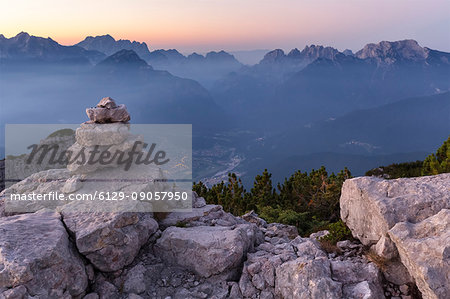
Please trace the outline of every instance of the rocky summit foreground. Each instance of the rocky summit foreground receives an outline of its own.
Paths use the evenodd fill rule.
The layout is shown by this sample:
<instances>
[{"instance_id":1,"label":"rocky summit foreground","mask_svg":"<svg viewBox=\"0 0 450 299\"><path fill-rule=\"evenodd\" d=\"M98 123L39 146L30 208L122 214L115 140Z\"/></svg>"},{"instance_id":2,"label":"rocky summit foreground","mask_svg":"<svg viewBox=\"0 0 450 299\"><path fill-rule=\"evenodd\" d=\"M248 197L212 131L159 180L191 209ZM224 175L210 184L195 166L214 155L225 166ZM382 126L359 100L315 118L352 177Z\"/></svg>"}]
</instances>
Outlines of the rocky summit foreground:
<instances>
[{"instance_id":1,"label":"rocky summit foreground","mask_svg":"<svg viewBox=\"0 0 450 299\"><path fill-rule=\"evenodd\" d=\"M253 298L346 299L411 298L445 299L450 292L449 266L450 249L450 174L407 179L385 180L369 177L362 177L344 181L340 203L342 219L351 230L355 239L338 242L333 250L324 246L320 239L329 232L322 231L305 238L299 236L296 227L275 223L268 224L251 211L240 218L224 211L220 205L211 205L192 192L192 211L155 213L139 210L121 210L122 206L106 211L79 211L70 204L51 206L52 210L27 201L25 210L5 208L10 193L20 194L55 191L70 195L79 192L132 190L137 191L165 187L154 182L124 181L122 171L115 162L103 168L96 164L69 163L66 168L45 170L34 174L6 189L0 195L0 299L103 298L107 299L172 298ZM128 123L129 115L107 97L100 102L95 112L88 112L91 121L82 125L75 133L75 142L71 147L75 153L83 147L119 147L122 152L135 150L128 141L140 138L129 133ZM162 175L156 168L134 169L134 174L160 179ZM98 179L106 176L112 181L106 183Z\"/></svg>"},{"instance_id":2,"label":"rocky summit foreground","mask_svg":"<svg viewBox=\"0 0 450 299\"><path fill-rule=\"evenodd\" d=\"M368 246L350 240L338 242L338 253L324 251L317 239L328 232L323 231L306 238L299 237L295 227L274 223L268 224L252 212L238 218L223 211L222 206L206 204L203 198L194 196L192 212L153 215L149 213L66 214L43 210L37 212L0 218L0 298L256 298L421 298L414 292L416 284L423 298L447 298L449 281L449 226L448 193L450 174L436 176L388 181L367 177L348 180L344 185L341 201L343 219L348 223L354 235ZM395 211L384 207L382 203L391 200L409 202L409 210L415 207L410 201L419 201L416 190L430 190L424 194L415 214L402 212L398 201L398 222L387 222ZM424 208L439 204L439 200L447 201L439 211L430 208L429 216L425 215ZM369 252L367 246L386 261L383 265L377 262ZM376 235L372 230L378 230L379 239L368 242L365 235ZM372 208L360 209L363 203ZM435 194L433 204L427 202ZM363 224L366 231L359 230Z\"/></svg>"},{"instance_id":3,"label":"rocky summit foreground","mask_svg":"<svg viewBox=\"0 0 450 299\"><path fill-rule=\"evenodd\" d=\"M371 177L361 177L345 181L340 202L341 210L341 217L352 231L354 237L360 240L364 245L371 246L372 251L381 259L384 265L387 279L398 284L414 281L424 298L442 299L449 298L450 290L450 173L439 175L405 179L387 180Z\"/></svg>"}]
</instances>

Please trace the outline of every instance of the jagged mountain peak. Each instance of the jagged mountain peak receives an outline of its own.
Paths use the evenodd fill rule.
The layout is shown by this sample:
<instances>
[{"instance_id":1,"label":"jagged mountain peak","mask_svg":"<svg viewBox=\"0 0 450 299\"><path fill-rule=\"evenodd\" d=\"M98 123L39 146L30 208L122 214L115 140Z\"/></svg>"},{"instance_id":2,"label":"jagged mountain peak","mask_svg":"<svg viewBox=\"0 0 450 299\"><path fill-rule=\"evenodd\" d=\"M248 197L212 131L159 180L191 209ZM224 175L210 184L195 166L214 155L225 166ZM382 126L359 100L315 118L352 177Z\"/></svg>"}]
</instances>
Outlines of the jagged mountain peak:
<instances>
[{"instance_id":1,"label":"jagged mountain peak","mask_svg":"<svg viewBox=\"0 0 450 299\"><path fill-rule=\"evenodd\" d=\"M30 34L29 34L26 32L23 31L19 33L13 38L27 38L31 37Z\"/></svg>"},{"instance_id":2,"label":"jagged mountain peak","mask_svg":"<svg viewBox=\"0 0 450 299\"><path fill-rule=\"evenodd\" d=\"M313 60L319 58L324 58L332 60L340 53L336 48L330 47L329 46L325 47L321 45L315 45L313 44L309 46L305 46L301 53L304 57L305 58L311 59Z\"/></svg>"},{"instance_id":3,"label":"jagged mountain peak","mask_svg":"<svg viewBox=\"0 0 450 299\"><path fill-rule=\"evenodd\" d=\"M107 55L111 55L123 49L128 50L132 50L136 52L140 57L144 59L148 59L150 52L146 43L144 42L132 41L124 39L117 40L109 34L105 34L107 35L95 36L96 37L90 36L86 37L84 40L76 44L76 45L81 47L87 50L95 50L106 54Z\"/></svg>"},{"instance_id":4,"label":"jagged mountain peak","mask_svg":"<svg viewBox=\"0 0 450 299\"><path fill-rule=\"evenodd\" d=\"M307 46L301 51L297 48L292 49L286 56L285 51L278 49L268 52L264 57L261 63L265 64L270 63L287 62L291 61L293 63L300 63L302 64L311 62L318 58L324 58L334 60L336 56L341 53L336 49L331 47L325 47L321 45L316 45L312 44L312 45Z\"/></svg>"},{"instance_id":5,"label":"jagged mountain peak","mask_svg":"<svg viewBox=\"0 0 450 299\"><path fill-rule=\"evenodd\" d=\"M347 56L354 56L354 55L353 51L349 49L345 49L342 53Z\"/></svg>"},{"instance_id":6,"label":"jagged mountain peak","mask_svg":"<svg viewBox=\"0 0 450 299\"><path fill-rule=\"evenodd\" d=\"M277 62L282 60L286 57L285 52L281 49L276 49L267 53L262 60L261 63L272 63Z\"/></svg>"},{"instance_id":7,"label":"jagged mountain peak","mask_svg":"<svg viewBox=\"0 0 450 299\"><path fill-rule=\"evenodd\" d=\"M128 71L136 72L138 70L152 70L153 68L137 55L137 53L132 50L127 50L123 49L109 56L99 63L97 64L96 68L102 72L109 73L119 73L125 71L128 75Z\"/></svg>"},{"instance_id":8,"label":"jagged mountain peak","mask_svg":"<svg viewBox=\"0 0 450 299\"><path fill-rule=\"evenodd\" d=\"M288 53L287 57L297 58L301 56L301 51L299 50L297 49L299 48L295 48L293 49Z\"/></svg>"},{"instance_id":9,"label":"jagged mountain peak","mask_svg":"<svg viewBox=\"0 0 450 299\"><path fill-rule=\"evenodd\" d=\"M85 40L95 40L93 39L102 40L114 41L115 43L116 39L115 38L108 34L104 34L104 35L91 36L91 35L85 38Z\"/></svg>"},{"instance_id":10,"label":"jagged mountain peak","mask_svg":"<svg viewBox=\"0 0 450 299\"><path fill-rule=\"evenodd\" d=\"M99 65L103 65L107 64L109 65L116 64L114 65L124 64L129 65L148 66L148 65L144 60L139 57L135 51L123 49L109 56L99 63Z\"/></svg>"},{"instance_id":11,"label":"jagged mountain peak","mask_svg":"<svg viewBox=\"0 0 450 299\"><path fill-rule=\"evenodd\" d=\"M235 60L235 57L231 54L228 53L223 50L217 52L215 51L208 52L206 55L206 59L219 60L221 61L226 60Z\"/></svg>"},{"instance_id":12,"label":"jagged mountain peak","mask_svg":"<svg viewBox=\"0 0 450 299\"><path fill-rule=\"evenodd\" d=\"M355 56L361 59L371 58L383 63L391 64L397 61L407 60L408 61L423 61L427 59L429 52L429 48L424 48L419 45L417 41L410 39L395 41L394 42L386 41L382 41L378 43L371 43L364 46L364 48L357 52Z\"/></svg>"},{"instance_id":13,"label":"jagged mountain peak","mask_svg":"<svg viewBox=\"0 0 450 299\"><path fill-rule=\"evenodd\" d=\"M10 38L6 38L2 35L0 39L0 57L4 59L21 60L25 60L37 62L54 62L79 63L94 63L102 59L105 55L96 51L89 51L80 47L74 46L65 46L61 45L57 42L49 37L45 38L31 35L25 32L21 32L15 36Z\"/></svg>"}]
</instances>

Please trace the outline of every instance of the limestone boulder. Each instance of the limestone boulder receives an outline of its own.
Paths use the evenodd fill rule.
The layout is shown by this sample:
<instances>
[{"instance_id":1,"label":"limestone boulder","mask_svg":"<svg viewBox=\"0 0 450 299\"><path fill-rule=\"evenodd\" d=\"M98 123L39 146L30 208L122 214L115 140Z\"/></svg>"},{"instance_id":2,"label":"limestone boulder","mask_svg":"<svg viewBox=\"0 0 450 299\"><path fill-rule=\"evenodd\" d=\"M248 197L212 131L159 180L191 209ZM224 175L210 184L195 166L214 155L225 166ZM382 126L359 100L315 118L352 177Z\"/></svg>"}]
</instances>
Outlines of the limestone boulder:
<instances>
[{"instance_id":1,"label":"limestone boulder","mask_svg":"<svg viewBox=\"0 0 450 299\"><path fill-rule=\"evenodd\" d=\"M197 193L194 190L192 193L192 207L195 208L201 208L205 206L206 206L206 202L204 198L203 197L199 197Z\"/></svg>"},{"instance_id":2,"label":"limestone boulder","mask_svg":"<svg viewBox=\"0 0 450 299\"><path fill-rule=\"evenodd\" d=\"M450 194L449 190L450 180L450 173L437 175L413 178L404 178L392 180L388 180L372 177L362 177L346 180L343 185L340 199L341 217L351 230L354 237L359 239L365 245L372 245L378 242L396 223L406 221L413 223L417 223L429 217L438 213L441 209L450 208Z\"/></svg>"},{"instance_id":3,"label":"limestone boulder","mask_svg":"<svg viewBox=\"0 0 450 299\"><path fill-rule=\"evenodd\" d=\"M88 285L88 281L83 261L69 241L69 237L60 219L60 215L50 211L43 210L35 213L0 218L0 289L8 289L2 293L6 298L28 298L28 296L36 298L57 298L82 296Z\"/></svg>"},{"instance_id":4,"label":"limestone boulder","mask_svg":"<svg viewBox=\"0 0 450 299\"><path fill-rule=\"evenodd\" d=\"M326 257L320 257L312 259L305 257L301 257L285 263L276 268L276 276L275 289L276 295L282 298L296 298L300 299L315 298L326 298L333 299L342 297L342 284L333 280L331 277L330 262Z\"/></svg>"},{"instance_id":5,"label":"limestone boulder","mask_svg":"<svg viewBox=\"0 0 450 299\"><path fill-rule=\"evenodd\" d=\"M119 270L132 262L138 253L142 245L144 245L152 234L158 230L158 223L147 213L123 212L112 213L100 212L77 212L67 211L63 209L62 212L64 222L67 228L74 237L79 252L83 255L98 269L104 272L111 272Z\"/></svg>"},{"instance_id":6,"label":"limestone boulder","mask_svg":"<svg viewBox=\"0 0 450 299\"><path fill-rule=\"evenodd\" d=\"M415 281L424 298L429 299L439 298L440 299L447 298L450 293L450 209L443 209L442 211L418 223L402 222L395 225L389 232L390 237L397 247L402 263L404 264Z\"/></svg>"},{"instance_id":7,"label":"limestone boulder","mask_svg":"<svg viewBox=\"0 0 450 299\"><path fill-rule=\"evenodd\" d=\"M168 263L184 267L194 272L203 277L208 277L230 271L236 270L242 263L248 251L253 249L258 239L257 235L260 233L257 227L251 224L244 224L233 227L213 226L199 226L186 228L176 227L169 227L163 232L161 237L157 242L154 247L156 255Z\"/></svg>"}]
</instances>

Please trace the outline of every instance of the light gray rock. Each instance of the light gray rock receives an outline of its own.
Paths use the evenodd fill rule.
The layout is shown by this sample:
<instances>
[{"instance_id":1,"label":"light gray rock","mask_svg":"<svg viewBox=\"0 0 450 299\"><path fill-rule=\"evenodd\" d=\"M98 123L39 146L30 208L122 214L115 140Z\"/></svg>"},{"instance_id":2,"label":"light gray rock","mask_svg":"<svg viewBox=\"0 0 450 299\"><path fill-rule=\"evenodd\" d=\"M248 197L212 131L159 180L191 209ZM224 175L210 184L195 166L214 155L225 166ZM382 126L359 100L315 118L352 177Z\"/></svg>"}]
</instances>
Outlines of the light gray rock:
<instances>
[{"instance_id":1,"label":"light gray rock","mask_svg":"<svg viewBox=\"0 0 450 299\"><path fill-rule=\"evenodd\" d=\"M27 195L28 194L49 194L53 192L61 190L68 178L70 178L70 172L66 169L52 169L50 170L42 171L31 175L25 179L11 186L0 193L0 197L3 198L3 206L0 210L4 209L4 216L15 214L32 213L47 208L52 209L65 204L65 202L56 200L49 201L37 200L29 200L23 201L11 200L11 194Z\"/></svg>"},{"instance_id":2,"label":"light gray rock","mask_svg":"<svg viewBox=\"0 0 450 299\"><path fill-rule=\"evenodd\" d=\"M245 269L244 265L244 270L242 275L241 275L239 283L239 287L240 291L245 298L253 298L258 294L258 290L253 285L251 279L251 277Z\"/></svg>"},{"instance_id":3,"label":"light gray rock","mask_svg":"<svg viewBox=\"0 0 450 299\"><path fill-rule=\"evenodd\" d=\"M120 143L111 145L94 146L96 145L86 147L77 143L73 144L67 151L70 156L70 162L67 166L67 169L74 173L82 174L96 171L96 170L108 168L114 168L120 166L120 161L126 161L130 156L132 151L139 153L143 148L143 141L142 136L138 135L137 136L129 135L127 139ZM90 161L92 151L99 151L93 157L92 161L99 161L94 163ZM99 159L102 154L109 158L104 158L100 164ZM133 154L132 158L134 162L137 158L137 154Z\"/></svg>"},{"instance_id":4,"label":"light gray rock","mask_svg":"<svg viewBox=\"0 0 450 299\"><path fill-rule=\"evenodd\" d=\"M354 237L358 238L364 245L371 245L377 243L382 236L398 222L406 221L416 223L421 221L445 208L450 208L450 193L448 189L450 178L450 173L437 175L413 178L406 178L391 180L385 180L373 177L362 177L346 180L343 185L340 199L341 217L351 230Z\"/></svg>"},{"instance_id":5,"label":"light gray rock","mask_svg":"<svg viewBox=\"0 0 450 299\"><path fill-rule=\"evenodd\" d=\"M83 183L82 182L81 176L74 176L70 178L64 183L64 185L61 190L64 193L72 193L78 190L82 187Z\"/></svg>"},{"instance_id":6,"label":"light gray rock","mask_svg":"<svg viewBox=\"0 0 450 299\"><path fill-rule=\"evenodd\" d=\"M230 282L229 284L231 288L230 289L229 298L231 298L242 299L243 297L239 287L238 283L234 282Z\"/></svg>"},{"instance_id":7,"label":"light gray rock","mask_svg":"<svg viewBox=\"0 0 450 299\"><path fill-rule=\"evenodd\" d=\"M193 191L192 194L192 207L195 208L201 208L206 206L206 202L204 198L203 197L199 197L195 191Z\"/></svg>"},{"instance_id":8,"label":"light gray rock","mask_svg":"<svg viewBox=\"0 0 450 299\"><path fill-rule=\"evenodd\" d=\"M0 288L15 288L9 292L20 294L23 293L23 288L18 289L17 287L22 286L26 287L28 295L40 298L60 298L65 294L76 297L82 295L88 284L87 275L82 261L70 243L67 233L57 213L43 210L35 213L0 218Z\"/></svg>"},{"instance_id":9,"label":"light gray rock","mask_svg":"<svg viewBox=\"0 0 450 299\"><path fill-rule=\"evenodd\" d=\"M64 158L64 154L67 149L75 143L75 131L71 129L63 129L54 132L44 139L40 141L35 150L35 154L25 154L18 156L13 156L9 155L4 161L5 164L3 170L5 171L4 175L7 180L11 180L11 182L6 182L6 188L10 187L13 181L19 181L24 179L33 174L50 169L59 169L67 167L67 162Z\"/></svg>"},{"instance_id":10,"label":"light gray rock","mask_svg":"<svg viewBox=\"0 0 450 299\"><path fill-rule=\"evenodd\" d=\"M343 289L343 298L362 299L376 299L385 298L382 292L380 293L378 288L374 290L374 285L366 281L362 281L353 285L344 286Z\"/></svg>"},{"instance_id":11,"label":"light gray rock","mask_svg":"<svg viewBox=\"0 0 450 299\"><path fill-rule=\"evenodd\" d=\"M229 213L224 212L221 206L217 205L206 205L200 208L193 208L191 212L176 212L168 213L165 218L160 220L159 223L161 230L171 226L180 226L180 225L189 227L198 226L212 225L216 224L222 226L230 226L235 225L240 223L244 224L246 222L241 219L235 217ZM221 222L217 223L219 219Z\"/></svg>"},{"instance_id":12,"label":"light gray rock","mask_svg":"<svg viewBox=\"0 0 450 299\"><path fill-rule=\"evenodd\" d=\"M141 213L124 212L120 213L104 213L100 212L96 213L75 213L64 210L62 212L64 222L69 231L74 235L77 247L80 253L84 255L98 269L105 272L111 272L119 270L133 261L142 245L146 243L150 236L152 234L158 230L158 224L149 214Z\"/></svg>"},{"instance_id":13,"label":"light gray rock","mask_svg":"<svg viewBox=\"0 0 450 299\"><path fill-rule=\"evenodd\" d=\"M296 298L300 299L319 298L327 298L332 299L337 298L341 298L342 294L342 284L331 279L330 263L326 257L321 257L315 259L303 258L299 258L295 260L289 261L276 268L276 278L275 287L276 295L282 298Z\"/></svg>"},{"instance_id":14,"label":"light gray rock","mask_svg":"<svg viewBox=\"0 0 450 299\"><path fill-rule=\"evenodd\" d=\"M0 294L0 299L25 299L27 295L27 290L25 286L22 285L17 287L9 289Z\"/></svg>"},{"instance_id":15,"label":"light gray rock","mask_svg":"<svg viewBox=\"0 0 450 299\"><path fill-rule=\"evenodd\" d=\"M379 256L385 259L390 260L395 258L398 256L398 252L394 243L390 240L389 236L385 235L383 235L378 242L374 245L372 247L375 253Z\"/></svg>"},{"instance_id":16,"label":"light gray rock","mask_svg":"<svg viewBox=\"0 0 450 299\"><path fill-rule=\"evenodd\" d=\"M87 295L82 298L84 299L99 299L99 295L96 293L91 293L87 294Z\"/></svg>"},{"instance_id":17,"label":"light gray rock","mask_svg":"<svg viewBox=\"0 0 450 299\"><path fill-rule=\"evenodd\" d=\"M383 290L381 286L382 280L380 269L372 263L368 263L364 260L354 259L341 260L335 260L331 261L332 278L337 281L343 283L344 298L372 298L374 299L383 298Z\"/></svg>"},{"instance_id":18,"label":"light gray rock","mask_svg":"<svg viewBox=\"0 0 450 299\"><path fill-rule=\"evenodd\" d=\"M144 278L144 275L146 271L145 267L141 264L138 264L129 270L125 278L125 281L123 286L123 290L127 293L133 293L138 294L143 293L146 289Z\"/></svg>"},{"instance_id":19,"label":"light gray rock","mask_svg":"<svg viewBox=\"0 0 450 299\"><path fill-rule=\"evenodd\" d=\"M357 261L347 260L339 261L341 260L332 260L331 265L332 274L333 279L345 283L358 283L362 281L367 281L375 284L380 286L381 280L381 274L379 269L372 263L365 263Z\"/></svg>"},{"instance_id":20,"label":"light gray rock","mask_svg":"<svg viewBox=\"0 0 450 299\"><path fill-rule=\"evenodd\" d=\"M102 280L98 282L97 282L94 287L95 291L99 296L100 299L118 299L119 297L119 293L116 287L111 283L107 281L103 280Z\"/></svg>"},{"instance_id":21,"label":"light gray rock","mask_svg":"<svg viewBox=\"0 0 450 299\"><path fill-rule=\"evenodd\" d=\"M298 230L295 226L282 224L278 223L272 223L267 225L267 230L265 231L265 235L271 237L277 237L282 238L295 239L298 235Z\"/></svg>"},{"instance_id":22,"label":"light gray rock","mask_svg":"<svg viewBox=\"0 0 450 299\"><path fill-rule=\"evenodd\" d=\"M261 293L259 298L262 299L274 299L274 297L273 293L267 290L263 290Z\"/></svg>"},{"instance_id":23,"label":"light gray rock","mask_svg":"<svg viewBox=\"0 0 450 299\"><path fill-rule=\"evenodd\" d=\"M260 233L255 225L247 224L234 227L206 226L200 226L188 228L170 227L163 232L161 237L154 246L155 253L166 262L184 267L194 272L203 277L207 277L233 270L240 266L247 252L253 248L257 240L257 234Z\"/></svg>"},{"instance_id":24,"label":"light gray rock","mask_svg":"<svg viewBox=\"0 0 450 299\"><path fill-rule=\"evenodd\" d=\"M408 222L397 223L389 232L389 236L396 245L402 262L404 264L415 281L424 298L447 298L450 293L450 209L443 209L442 211L416 224Z\"/></svg>"},{"instance_id":25,"label":"light gray rock","mask_svg":"<svg viewBox=\"0 0 450 299\"><path fill-rule=\"evenodd\" d=\"M130 135L129 131L130 127L130 124L116 123L103 124L91 123L82 123L75 133L76 141L80 146L89 147L97 145L106 146L110 145L119 144L125 141Z\"/></svg>"},{"instance_id":26,"label":"light gray rock","mask_svg":"<svg viewBox=\"0 0 450 299\"><path fill-rule=\"evenodd\" d=\"M383 271L384 276L386 280L392 283L397 285L401 285L409 283L414 283L413 279L406 268L399 260L395 259L396 260L392 260L385 264Z\"/></svg>"},{"instance_id":27,"label":"light gray rock","mask_svg":"<svg viewBox=\"0 0 450 299\"><path fill-rule=\"evenodd\" d=\"M243 219L248 222L253 223L259 226L265 227L267 226L267 222L263 219L259 217L258 218L258 214L256 214L253 210L243 215L242 218Z\"/></svg>"}]
</instances>

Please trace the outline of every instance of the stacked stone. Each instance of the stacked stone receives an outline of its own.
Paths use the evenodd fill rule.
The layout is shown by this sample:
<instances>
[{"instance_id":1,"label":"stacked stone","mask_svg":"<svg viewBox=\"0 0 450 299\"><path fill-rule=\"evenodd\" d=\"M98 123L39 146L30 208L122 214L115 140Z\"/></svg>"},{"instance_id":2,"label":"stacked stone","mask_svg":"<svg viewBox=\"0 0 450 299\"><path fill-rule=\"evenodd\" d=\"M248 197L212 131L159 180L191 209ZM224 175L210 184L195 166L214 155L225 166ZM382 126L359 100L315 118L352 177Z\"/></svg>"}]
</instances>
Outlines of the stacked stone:
<instances>
[{"instance_id":1,"label":"stacked stone","mask_svg":"<svg viewBox=\"0 0 450 299\"><path fill-rule=\"evenodd\" d=\"M121 105L117 106L114 100L109 97L101 99L96 108L89 108L85 111L91 120L84 123L76 130L76 141L68 150L71 155L71 160L67 167L72 173L80 174L93 172L100 169L113 167L117 167L121 154L112 159L115 154L123 152L122 161L128 158L128 154L135 146L134 150L138 152L142 150L142 137L138 135L133 135L129 132L130 126L128 123L130 117L125 105ZM95 155L93 160L98 160L100 153L107 151L111 154L103 159L111 162L106 163L93 163L89 161L90 152L95 150L100 152ZM81 154L76 160L73 158L78 156L83 149L85 156L84 162ZM140 143L135 145L139 141Z\"/></svg>"},{"instance_id":2,"label":"stacked stone","mask_svg":"<svg viewBox=\"0 0 450 299\"><path fill-rule=\"evenodd\" d=\"M87 108L86 112L91 122L96 123L111 123L120 122L125 123L130 120L130 116L125 105L123 104L117 105L113 99L109 97L105 97L98 103L96 107L92 108Z\"/></svg>"}]
</instances>

